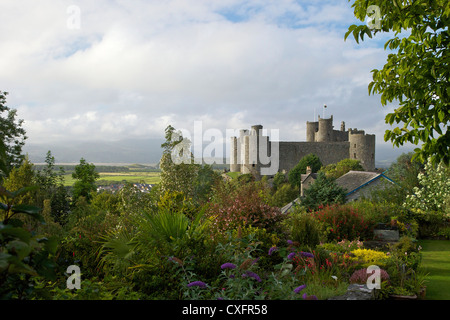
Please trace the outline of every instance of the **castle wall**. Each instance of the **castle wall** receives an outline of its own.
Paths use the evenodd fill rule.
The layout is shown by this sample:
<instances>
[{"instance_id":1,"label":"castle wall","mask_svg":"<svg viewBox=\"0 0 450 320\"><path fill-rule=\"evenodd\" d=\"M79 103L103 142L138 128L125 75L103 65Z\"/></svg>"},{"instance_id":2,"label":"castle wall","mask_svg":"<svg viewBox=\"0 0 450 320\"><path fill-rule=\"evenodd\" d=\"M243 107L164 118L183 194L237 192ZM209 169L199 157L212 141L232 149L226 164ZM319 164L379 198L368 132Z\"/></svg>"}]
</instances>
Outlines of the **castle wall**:
<instances>
[{"instance_id":1,"label":"castle wall","mask_svg":"<svg viewBox=\"0 0 450 320\"><path fill-rule=\"evenodd\" d=\"M333 130L333 137L334 141L348 141L348 133L347 131L343 131Z\"/></svg>"},{"instance_id":2,"label":"castle wall","mask_svg":"<svg viewBox=\"0 0 450 320\"><path fill-rule=\"evenodd\" d=\"M324 166L332 163L336 163L343 159L349 158L349 142L324 142L320 143L310 142L279 142L279 150L280 158L279 171L284 170L289 171L296 165L297 165L301 158L311 153L317 155Z\"/></svg>"}]
</instances>

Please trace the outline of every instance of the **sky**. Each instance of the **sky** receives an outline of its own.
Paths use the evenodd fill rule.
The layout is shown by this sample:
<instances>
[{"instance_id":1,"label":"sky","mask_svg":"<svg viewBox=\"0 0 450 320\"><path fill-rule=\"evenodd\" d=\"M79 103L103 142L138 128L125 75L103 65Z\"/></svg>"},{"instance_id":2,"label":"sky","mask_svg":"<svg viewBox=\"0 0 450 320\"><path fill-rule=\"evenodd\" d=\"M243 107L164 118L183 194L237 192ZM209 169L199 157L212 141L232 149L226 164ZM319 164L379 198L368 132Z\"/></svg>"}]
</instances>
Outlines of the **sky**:
<instances>
[{"instance_id":1,"label":"sky","mask_svg":"<svg viewBox=\"0 0 450 320\"><path fill-rule=\"evenodd\" d=\"M9 92L7 106L18 110L18 118L23 119L28 138L27 145L43 145L49 148L57 144L99 142L111 143L115 141L164 138L164 130L168 125L193 131L193 123L201 121L203 129L218 129L224 133L228 129L246 129L258 123L268 130L277 129L281 141L306 141L306 121L313 121L317 115L333 116L336 130L344 120L347 128L357 128L376 135L377 148L392 148L391 143L383 141L384 131L390 127L383 121L386 114L394 110L395 105L381 106L379 96L369 96L367 87L371 80L371 69L382 69L388 53L382 48L389 35L380 35L357 44L351 36L344 42L344 35L350 25L367 23L355 19L350 1L344 0L323 1L263 0L69 0L1 0L0 8L0 90Z\"/></svg>"}]
</instances>

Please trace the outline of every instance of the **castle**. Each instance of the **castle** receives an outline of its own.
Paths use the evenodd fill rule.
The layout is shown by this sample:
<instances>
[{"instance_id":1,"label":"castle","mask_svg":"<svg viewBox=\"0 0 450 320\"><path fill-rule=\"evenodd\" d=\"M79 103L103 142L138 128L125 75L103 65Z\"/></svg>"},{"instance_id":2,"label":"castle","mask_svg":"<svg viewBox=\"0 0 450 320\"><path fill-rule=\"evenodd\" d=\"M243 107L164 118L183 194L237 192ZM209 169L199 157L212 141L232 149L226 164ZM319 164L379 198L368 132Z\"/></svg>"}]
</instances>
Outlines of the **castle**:
<instances>
[{"instance_id":1,"label":"castle","mask_svg":"<svg viewBox=\"0 0 450 320\"><path fill-rule=\"evenodd\" d=\"M373 171L375 167L375 134L365 134L364 130L351 129L345 130L345 122L341 123L340 130L333 130L333 115L329 119L318 117L318 121L306 123L306 142L274 141L269 141L269 137L262 135L262 125L251 126L251 130L240 130L239 137L232 137L230 151L230 172L250 173L259 178L263 175L272 175L277 172L288 172L299 162L301 158L311 153L317 155L324 166L349 158L359 160L365 171ZM277 161L275 171L267 169L273 165L273 160ZM268 164L267 157L271 155L276 157L272 157L272 163Z\"/></svg>"}]
</instances>

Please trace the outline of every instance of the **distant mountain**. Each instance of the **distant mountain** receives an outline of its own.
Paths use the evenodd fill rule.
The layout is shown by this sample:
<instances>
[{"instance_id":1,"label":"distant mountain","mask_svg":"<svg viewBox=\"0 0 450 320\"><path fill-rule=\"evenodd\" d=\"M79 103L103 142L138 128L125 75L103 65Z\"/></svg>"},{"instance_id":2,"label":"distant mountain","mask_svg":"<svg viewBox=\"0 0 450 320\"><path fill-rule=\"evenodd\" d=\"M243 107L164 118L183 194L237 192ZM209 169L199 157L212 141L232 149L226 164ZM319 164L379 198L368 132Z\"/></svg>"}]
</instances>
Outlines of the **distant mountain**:
<instances>
[{"instance_id":1,"label":"distant mountain","mask_svg":"<svg viewBox=\"0 0 450 320\"><path fill-rule=\"evenodd\" d=\"M50 150L57 163L78 163L82 157L87 161L93 163L130 163L153 164L158 163L162 154L161 144L165 141L161 139L129 139L114 142L104 141L93 141L87 142L69 141L45 144L27 143L24 147L24 152L28 154L31 162L36 163L43 163L48 150Z\"/></svg>"},{"instance_id":2,"label":"distant mountain","mask_svg":"<svg viewBox=\"0 0 450 320\"><path fill-rule=\"evenodd\" d=\"M399 148L395 147L388 143L380 145L376 145L375 156L375 166L378 168L382 168L387 169L392 163L396 161L399 156L404 153L408 153L413 151L418 146L404 146Z\"/></svg>"}]
</instances>

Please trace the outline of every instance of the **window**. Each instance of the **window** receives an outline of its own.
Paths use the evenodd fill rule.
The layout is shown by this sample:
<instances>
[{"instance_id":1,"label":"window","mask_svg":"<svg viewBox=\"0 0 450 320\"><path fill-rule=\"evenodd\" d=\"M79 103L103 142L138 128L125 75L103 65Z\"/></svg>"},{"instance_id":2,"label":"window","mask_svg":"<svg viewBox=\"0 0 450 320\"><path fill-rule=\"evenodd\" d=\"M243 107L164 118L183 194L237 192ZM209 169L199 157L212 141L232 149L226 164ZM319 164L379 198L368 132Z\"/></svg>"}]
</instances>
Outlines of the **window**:
<instances>
[{"instance_id":1,"label":"window","mask_svg":"<svg viewBox=\"0 0 450 320\"><path fill-rule=\"evenodd\" d=\"M354 153L354 157L356 160L356 153Z\"/></svg>"}]
</instances>

